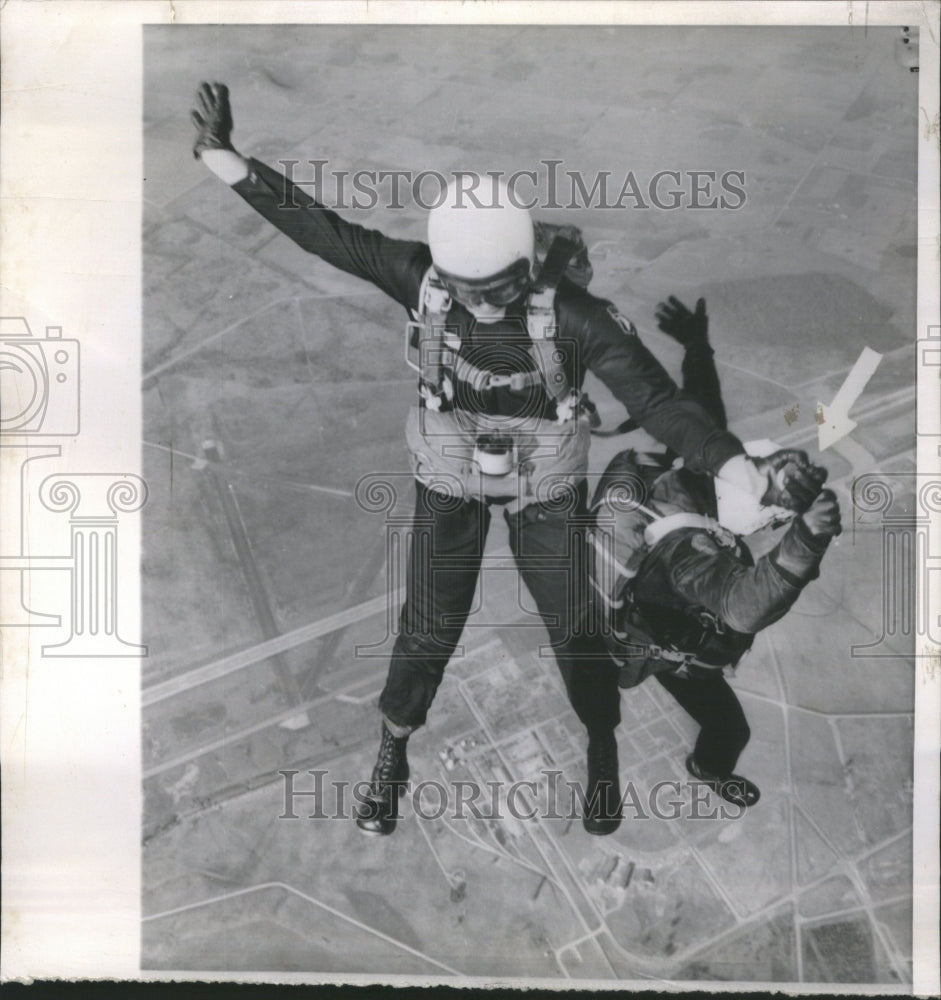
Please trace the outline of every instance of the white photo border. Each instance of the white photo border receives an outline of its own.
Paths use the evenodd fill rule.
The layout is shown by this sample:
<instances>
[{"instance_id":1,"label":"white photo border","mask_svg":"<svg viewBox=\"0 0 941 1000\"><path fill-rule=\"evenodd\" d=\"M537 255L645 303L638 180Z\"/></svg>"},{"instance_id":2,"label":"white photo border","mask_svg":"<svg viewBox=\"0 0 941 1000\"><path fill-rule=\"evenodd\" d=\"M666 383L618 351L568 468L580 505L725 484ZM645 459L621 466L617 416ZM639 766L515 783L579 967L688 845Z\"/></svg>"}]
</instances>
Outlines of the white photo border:
<instances>
[{"instance_id":1,"label":"white photo border","mask_svg":"<svg viewBox=\"0 0 941 1000\"><path fill-rule=\"evenodd\" d=\"M918 337L939 336L939 6L910 2L579 3L319 2L43 0L9 0L2 9L3 129L0 168L3 265L0 316L27 316L33 328L58 327L81 344L84 383L81 433L60 445L67 469L134 477L141 473L141 328L142 26L146 24L377 23L517 24L530 23L624 24L911 25L921 28L920 121L918 152ZM3 978L222 979L198 974L140 973L140 661L128 657L55 662L44 659L37 635L13 628L3 634ZM938 825L941 653L928 645L918 664L915 724L914 994L939 991L938 922ZM938 471L941 400L937 371L922 364L918 372L918 470ZM133 516L123 528L129 549L122 598L132 610L139 606L140 588L136 573L139 525ZM311 975L237 975L241 982L313 982ZM41 513L30 517L28 544L38 551L44 527ZM1 449L7 505L16 449ZM610 983L539 982L530 985L585 989L611 987ZM139 615L129 614L122 626L129 642L141 634ZM941 608L940 580L928 581L928 607ZM322 982L375 983L375 977L350 975ZM722 989L756 990L761 984L722 984ZM855 992L851 986L834 984L834 992Z\"/></svg>"}]
</instances>

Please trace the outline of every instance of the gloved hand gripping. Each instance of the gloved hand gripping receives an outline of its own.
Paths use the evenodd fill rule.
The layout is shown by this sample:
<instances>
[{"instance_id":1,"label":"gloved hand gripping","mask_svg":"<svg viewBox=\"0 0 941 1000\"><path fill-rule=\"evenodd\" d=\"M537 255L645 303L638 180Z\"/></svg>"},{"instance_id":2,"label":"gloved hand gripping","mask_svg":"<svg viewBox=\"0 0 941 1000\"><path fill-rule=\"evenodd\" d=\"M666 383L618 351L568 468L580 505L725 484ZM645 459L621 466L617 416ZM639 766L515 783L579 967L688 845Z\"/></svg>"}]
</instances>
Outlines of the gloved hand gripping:
<instances>
[{"instance_id":1,"label":"gloved hand gripping","mask_svg":"<svg viewBox=\"0 0 941 1000\"><path fill-rule=\"evenodd\" d=\"M807 510L819 493L828 473L823 467L810 464L806 452L794 449L782 449L766 457L751 459L758 471L767 477L768 487L761 499L762 505L775 505L801 513Z\"/></svg>"}]
</instances>

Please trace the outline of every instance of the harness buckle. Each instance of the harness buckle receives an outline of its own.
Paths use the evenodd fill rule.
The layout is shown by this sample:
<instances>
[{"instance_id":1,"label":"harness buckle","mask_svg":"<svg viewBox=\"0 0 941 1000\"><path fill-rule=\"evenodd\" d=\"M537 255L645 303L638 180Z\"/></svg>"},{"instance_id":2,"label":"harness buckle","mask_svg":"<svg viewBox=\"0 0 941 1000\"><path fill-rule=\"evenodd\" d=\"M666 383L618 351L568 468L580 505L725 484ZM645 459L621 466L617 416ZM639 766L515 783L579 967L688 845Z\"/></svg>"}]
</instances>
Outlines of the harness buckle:
<instances>
[{"instance_id":1,"label":"harness buckle","mask_svg":"<svg viewBox=\"0 0 941 1000\"><path fill-rule=\"evenodd\" d=\"M488 377L487 388L509 387L512 391L519 392L525 390L533 381L531 372L516 372L511 374L498 374L490 373Z\"/></svg>"},{"instance_id":2,"label":"harness buckle","mask_svg":"<svg viewBox=\"0 0 941 1000\"><path fill-rule=\"evenodd\" d=\"M556 423L560 425L566 422L574 417L579 409L580 400L579 393L573 389L568 395L556 401Z\"/></svg>"}]
</instances>

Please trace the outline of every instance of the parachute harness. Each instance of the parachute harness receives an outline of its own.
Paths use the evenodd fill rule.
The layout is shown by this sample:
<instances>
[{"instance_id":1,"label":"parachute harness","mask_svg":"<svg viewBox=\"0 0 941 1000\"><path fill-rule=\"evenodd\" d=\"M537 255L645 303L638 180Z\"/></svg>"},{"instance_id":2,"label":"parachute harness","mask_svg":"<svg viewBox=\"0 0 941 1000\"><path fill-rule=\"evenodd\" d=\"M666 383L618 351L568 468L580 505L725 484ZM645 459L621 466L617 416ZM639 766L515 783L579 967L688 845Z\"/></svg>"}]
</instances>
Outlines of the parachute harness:
<instances>
[{"instance_id":1,"label":"parachute harness","mask_svg":"<svg viewBox=\"0 0 941 1000\"><path fill-rule=\"evenodd\" d=\"M461 339L457 329L448 325L447 317L453 303L451 295L432 267L425 273L419 293L419 305L406 327L406 361L419 375L418 389L422 405L429 410L445 412L453 406L456 380L464 382L477 392L501 386L519 392L538 385L544 386L554 410L556 424L566 423L584 409L593 425L597 424L597 415L585 396L570 385L564 369L565 358L556 341L555 295L557 287L577 246L571 239L557 235L540 270L538 282L526 299L526 324L535 370L503 374L480 368L461 356Z\"/></svg>"}]
</instances>

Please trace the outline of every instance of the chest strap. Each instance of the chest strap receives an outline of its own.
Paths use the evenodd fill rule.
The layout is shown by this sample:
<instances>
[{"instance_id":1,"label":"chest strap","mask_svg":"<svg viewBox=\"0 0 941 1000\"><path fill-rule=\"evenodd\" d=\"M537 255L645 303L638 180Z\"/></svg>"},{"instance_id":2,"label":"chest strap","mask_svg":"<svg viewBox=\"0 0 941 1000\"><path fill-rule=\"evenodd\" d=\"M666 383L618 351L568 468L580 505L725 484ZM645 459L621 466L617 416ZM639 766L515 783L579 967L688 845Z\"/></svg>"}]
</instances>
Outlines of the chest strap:
<instances>
[{"instance_id":1,"label":"chest strap","mask_svg":"<svg viewBox=\"0 0 941 1000\"><path fill-rule=\"evenodd\" d=\"M520 391L535 385L539 385L543 382L540 373L535 370L505 374L498 374L488 370L479 368L458 355L453 360L453 372L455 378L468 384L474 390L478 392L497 387L507 387L515 391Z\"/></svg>"},{"instance_id":2,"label":"chest strap","mask_svg":"<svg viewBox=\"0 0 941 1000\"><path fill-rule=\"evenodd\" d=\"M735 537L733 533L708 516L692 512L681 512L659 517L646 527L644 533L644 539L650 550L666 536L674 531L684 528L694 528L706 530L715 537L718 543L726 547L735 547Z\"/></svg>"}]
</instances>

